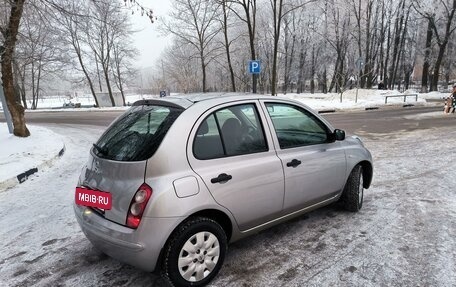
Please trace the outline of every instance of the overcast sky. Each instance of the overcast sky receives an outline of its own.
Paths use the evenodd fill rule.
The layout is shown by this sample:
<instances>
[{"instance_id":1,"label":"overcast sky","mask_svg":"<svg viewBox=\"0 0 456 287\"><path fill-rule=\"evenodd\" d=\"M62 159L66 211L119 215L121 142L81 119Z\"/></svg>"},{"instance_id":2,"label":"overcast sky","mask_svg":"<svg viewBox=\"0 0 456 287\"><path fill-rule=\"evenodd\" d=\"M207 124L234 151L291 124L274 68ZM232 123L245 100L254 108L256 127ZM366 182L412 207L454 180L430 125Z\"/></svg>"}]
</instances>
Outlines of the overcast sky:
<instances>
[{"instance_id":1,"label":"overcast sky","mask_svg":"<svg viewBox=\"0 0 456 287\"><path fill-rule=\"evenodd\" d=\"M137 56L136 64L138 68L146 68L154 65L155 62L159 57L162 51L163 51L170 41L170 37L165 37L161 36L158 30L159 20L152 24L147 16L141 16L136 13L131 17L134 29L141 30L133 36L135 46L140 51L140 55ZM143 1L142 3L146 6L152 8L155 16L159 17L166 16L170 8L170 0L155 0L151 1Z\"/></svg>"}]
</instances>

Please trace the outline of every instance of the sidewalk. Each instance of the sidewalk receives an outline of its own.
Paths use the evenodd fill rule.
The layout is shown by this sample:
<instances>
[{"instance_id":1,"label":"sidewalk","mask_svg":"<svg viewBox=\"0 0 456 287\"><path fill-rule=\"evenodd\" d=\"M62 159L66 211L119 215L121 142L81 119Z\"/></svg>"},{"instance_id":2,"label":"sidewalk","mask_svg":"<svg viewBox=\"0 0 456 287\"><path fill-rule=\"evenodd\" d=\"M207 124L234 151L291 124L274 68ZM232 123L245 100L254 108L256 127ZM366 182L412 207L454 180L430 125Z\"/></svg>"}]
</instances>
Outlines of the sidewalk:
<instances>
[{"instance_id":1,"label":"sidewalk","mask_svg":"<svg viewBox=\"0 0 456 287\"><path fill-rule=\"evenodd\" d=\"M56 159L62 156L65 150L65 146L61 137L50 130L43 127L28 125L31 135L29 138L20 138L9 134L8 129L5 123L0 123L0 192L12 187L25 181L30 176L47 166L51 166Z\"/></svg>"}]
</instances>

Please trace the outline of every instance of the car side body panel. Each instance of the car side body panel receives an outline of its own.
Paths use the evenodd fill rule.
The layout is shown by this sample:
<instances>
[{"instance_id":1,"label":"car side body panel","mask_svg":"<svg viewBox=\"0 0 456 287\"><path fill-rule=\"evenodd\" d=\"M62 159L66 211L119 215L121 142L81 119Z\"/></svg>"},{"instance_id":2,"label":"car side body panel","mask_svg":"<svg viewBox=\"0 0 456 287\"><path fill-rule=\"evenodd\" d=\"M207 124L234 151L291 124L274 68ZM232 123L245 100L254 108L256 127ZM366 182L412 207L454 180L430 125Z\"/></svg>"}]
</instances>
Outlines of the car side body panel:
<instances>
[{"instance_id":1,"label":"car side body panel","mask_svg":"<svg viewBox=\"0 0 456 287\"><path fill-rule=\"evenodd\" d=\"M195 128L191 131L188 142L187 151L188 160L193 170L199 175L218 204L231 211L240 230L246 230L271 220L281 214L283 207L284 188L283 179L283 173L280 161L277 157L273 146L271 134L267 131L264 132L269 147L268 151L244 155L232 156L206 160L200 160L195 157L193 153L193 140L196 135L196 130L205 118L212 113L223 108L227 108L233 105L233 103L228 103L209 110L200 117L196 123ZM215 178L222 173L232 176L232 179L226 182L216 183L212 183L211 179ZM254 104L259 110L258 101L238 101L234 105L245 104ZM264 122L264 115L259 114L260 119Z\"/></svg>"},{"instance_id":2,"label":"car side body panel","mask_svg":"<svg viewBox=\"0 0 456 287\"><path fill-rule=\"evenodd\" d=\"M369 150L364 147L359 137L355 136L349 136L343 141L341 141L342 148L344 148L346 154L347 160L347 170L345 182L347 180L351 172L356 165L362 164L363 168L364 182L364 188L369 188L373 179L373 161L372 156Z\"/></svg>"}]
</instances>

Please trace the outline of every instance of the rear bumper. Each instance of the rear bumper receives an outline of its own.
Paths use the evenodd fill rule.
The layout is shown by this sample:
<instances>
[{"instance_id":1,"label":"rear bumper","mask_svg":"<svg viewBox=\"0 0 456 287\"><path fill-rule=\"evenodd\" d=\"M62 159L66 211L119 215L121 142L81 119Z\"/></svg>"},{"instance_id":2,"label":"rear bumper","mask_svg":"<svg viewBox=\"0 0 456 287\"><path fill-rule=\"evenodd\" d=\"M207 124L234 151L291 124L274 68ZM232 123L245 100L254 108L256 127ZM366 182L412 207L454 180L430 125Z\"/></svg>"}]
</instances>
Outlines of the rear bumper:
<instances>
[{"instance_id":1,"label":"rear bumper","mask_svg":"<svg viewBox=\"0 0 456 287\"><path fill-rule=\"evenodd\" d=\"M169 218L143 218L138 229L132 229L107 220L95 212L88 208L79 206L74 203L74 209L77 220L82 230L91 243L98 249L109 256L120 261L150 272L155 270L159 257L161 251L171 233L175 228L184 218L177 217Z\"/></svg>"}]
</instances>

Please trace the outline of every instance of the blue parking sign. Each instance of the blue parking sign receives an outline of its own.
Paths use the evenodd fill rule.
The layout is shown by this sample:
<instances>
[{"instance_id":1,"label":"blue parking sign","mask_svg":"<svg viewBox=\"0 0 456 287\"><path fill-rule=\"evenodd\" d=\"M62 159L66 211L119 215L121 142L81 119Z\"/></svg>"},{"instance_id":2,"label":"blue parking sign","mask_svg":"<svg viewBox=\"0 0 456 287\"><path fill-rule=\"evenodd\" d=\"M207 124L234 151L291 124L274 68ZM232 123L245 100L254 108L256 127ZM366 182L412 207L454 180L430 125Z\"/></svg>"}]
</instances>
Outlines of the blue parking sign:
<instances>
[{"instance_id":1,"label":"blue parking sign","mask_svg":"<svg viewBox=\"0 0 456 287\"><path fill-rule=\"evenodd\" d=\"M261 72L261 61L257 60L252 60L250 61L249 62L249 66L248 64L249 69L249 73L252 74L260 74Z\"/></svg>"}]
</instances>

